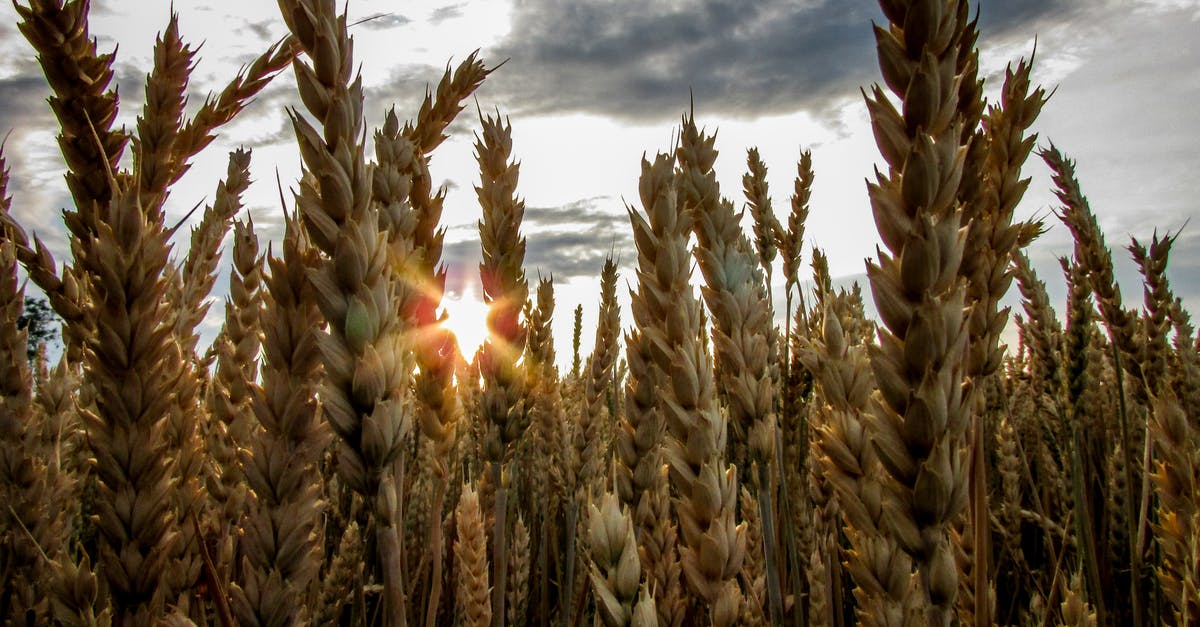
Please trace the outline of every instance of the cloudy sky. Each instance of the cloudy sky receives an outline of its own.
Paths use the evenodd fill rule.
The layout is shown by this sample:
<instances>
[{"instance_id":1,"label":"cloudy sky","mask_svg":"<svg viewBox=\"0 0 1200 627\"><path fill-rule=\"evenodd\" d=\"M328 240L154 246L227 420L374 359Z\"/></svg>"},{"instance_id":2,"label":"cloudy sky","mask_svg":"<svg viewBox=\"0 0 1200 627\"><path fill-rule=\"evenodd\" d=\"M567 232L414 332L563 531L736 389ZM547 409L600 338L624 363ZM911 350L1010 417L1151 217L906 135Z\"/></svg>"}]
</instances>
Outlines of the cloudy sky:
<instances>
[{"instance_id":1,"label":"cloudy sky","mask_svg":"<svg viewBox=\"0 0 1200 627\"><path fill-rule=\"evenodd\" d=\"M859 89L878 79L870 24L882 16L873 0L666 0L639 3L610 0L472 0L457 2L355 0L348 6L351 20L376 17L354 29L357 56L368 91L366 111L372 126L393 103L403 118L414 114L427 86L436 82L447 63L456 63L477 47L490 66L508 60L477 93L480 107L512 117L515 156L522 162L520 190L526 200L527 272L556 278L560 353L568 352L572 308L584 304L584 349L590 348L600 268L607 253L620 255L626 278L635 255L623 206L635 201L640 158L670 148L672 134L693 93L699 123L718 130L718 176L725 194L739 201L747 147L757 146L768 165L777 211L785 212L799 152L811 148L817 173L807 234L809 242L826 250L835 276L858 279L877 242L863 183L878 160ZM1058 89L1036 125L1042 142L1051 141L1076 160L1079 176L1112 246L1185 226L1200 197L1200 124L1193 112L1200 97L1200 0L989 0L981 6L982 71L994 96L1005 66L1037 48L1036 81ZM11 133L4 152L12 171L13 211L28 229L37 231L60 258L67 249L59 212L69 203L41 72L16 27L12 5L0 2L0 133ZM284 109L298 102L290 76L283 75L222 134L173 192L167 211L175 218L210 197L232 147L251 146L255 181L245 200L261 237L278 238L280 221L275 173L287 184L298 177L299 160ZM193 108L232 78L238 69L284 33L273 0L175 2L185 40L203 45L191 84ZM473 184L479 179L472 153L473 132L480 125L469 109L433 159L434 176L448 187L446 260L456 278L452 289L468 291L479 254ZM156 0L93 0L92 31L105 51L119 43L117 74L123 106L120 121L133 125L155 35L167 22L167 3ZM1025 169L1035 180L1018 214L1048 216L1052 229L1030 250L1057 303L1064 297L1054 257L1070 253L1069 234L1050 214L1055 207L1045 166L1035 158ZM1200 310L1200 224L1186 227L1175 248L1169 277L1192 311ZM1116 254L1128 302L1140 302L1136 272L1123 250ZM220 323L215 317L206 323L210 335Z\"/></svg>"}]
</instances>

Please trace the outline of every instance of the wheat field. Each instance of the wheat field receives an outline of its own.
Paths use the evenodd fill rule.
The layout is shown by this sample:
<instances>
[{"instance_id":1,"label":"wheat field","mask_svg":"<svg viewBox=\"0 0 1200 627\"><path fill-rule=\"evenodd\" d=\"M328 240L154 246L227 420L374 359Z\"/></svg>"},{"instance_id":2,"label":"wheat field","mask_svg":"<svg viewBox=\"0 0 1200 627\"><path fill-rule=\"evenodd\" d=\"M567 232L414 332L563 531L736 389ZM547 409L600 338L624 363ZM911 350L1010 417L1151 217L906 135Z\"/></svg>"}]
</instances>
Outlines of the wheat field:
<instances>
[{"instance_id":1,"label":"wheat field","mask_svg":"<svg viewBox=\"0 0 1200 627\"><path fill-rule=\"evenodd\" d=\"M571 369L557 367L554 282L526 276L522 196L509 119L480 112L475 147L487 338L477 353L462 355L444 319L443 202L429 159L494 66L473 54L445 75L416 112L389 111L380 128L367 129L352 32L334 0L278 0L289 33L190 113L185 96L196 49L182 39L175 19L158 35L143 108L132 128L118 127L113 52L100 51L89 30L87 0L22 0L15 10L48 83L73 206L63 212L71 256L58 260L12 216L7 165L0 162L0 620L11 625L713 625L1200 625L1200 338L1166 276L1174 234L1126 246L1145 282L1141 302L1122 300L1109 247L1066 153L1030 132L1050 91L1031 82L1032 59L1008 67L996 101L985 101L974 9L967 0L880 0L875 37L881 80L863 91L883 166L865 188L882 245L862 287L835 290L823 252L800 256L818 163L801 154L791 195L777 212L758 150L748 150L741 196L717 184L717 137L685 113L669 150L645 158L627 216L637 253L633 274L621 277L612 258L602 268L596 329L584 329L577 309ZM287 231L281 242L261 244L241 205L253 154L238 149L190 235L167 223L163 202L195 158L279 73L294 72L298 92L287 112L304 173L281 198ZM1024 251L1050 225L1014 217L1030 180L1021 173L1031 155L1049 165L1059 205L1053 214L1074 236L1074 254L1060 260L1070 293L1059 317ZM28 358L21 315L28 278L62 320L62 359ZM210 346L199 337L225 245L233 250L223 327ZM1020 311L1000 306L1011 289L1020 290ZM582 334L595 335L592 353L578 354ZM632 291L631 308L618 307L620 285ZM1009 323L1018 330L1014 346L1000 342ZM778 276L786 287L780 300L768 288Z\"/></svg>"}]
</instances>

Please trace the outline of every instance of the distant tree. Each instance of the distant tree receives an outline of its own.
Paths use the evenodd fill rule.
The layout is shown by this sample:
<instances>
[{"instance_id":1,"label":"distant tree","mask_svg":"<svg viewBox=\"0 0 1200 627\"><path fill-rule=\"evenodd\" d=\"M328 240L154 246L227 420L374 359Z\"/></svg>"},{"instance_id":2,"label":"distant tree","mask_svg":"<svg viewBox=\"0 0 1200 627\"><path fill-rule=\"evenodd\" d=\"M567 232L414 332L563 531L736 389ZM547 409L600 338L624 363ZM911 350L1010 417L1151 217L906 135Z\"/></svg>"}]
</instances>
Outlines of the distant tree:
<instances>
[{"instance_id":1,"label":"distant tree","mask_svg":"<svg viewBox=\"0 0 1200 627\"><path fill-rule=\"evenodd\" d=\"M24 299L24 311L18 319L18 328L27 330L27 356L30 361L35 359L39 345L44 342L49 347L58 342L61 331L61 321L51 307L47 299L34 297Z\"/></svg>"}]
</instances>

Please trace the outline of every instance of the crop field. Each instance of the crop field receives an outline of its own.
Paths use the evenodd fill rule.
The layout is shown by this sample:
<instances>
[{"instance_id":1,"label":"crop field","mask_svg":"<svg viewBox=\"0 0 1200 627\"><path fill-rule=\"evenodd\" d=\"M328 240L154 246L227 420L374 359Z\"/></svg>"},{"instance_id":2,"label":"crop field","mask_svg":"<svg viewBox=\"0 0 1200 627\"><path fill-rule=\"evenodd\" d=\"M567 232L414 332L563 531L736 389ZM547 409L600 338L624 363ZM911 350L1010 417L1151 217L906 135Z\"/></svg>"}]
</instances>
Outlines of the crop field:
<instances>
[{"instance_id":1,"label":"crop field","mask_svg":"<svg viewBox=\"0 0 1200 627\"><path fill-rule=\"evenodd\" d=\"M624 224L637 248L631 273L611 258L601 268L594 329L582 325L582 310L555 311L555 281L527 274L523 196L510 119L474 95L502 62L472 54L448 70L417 111L390 110L379 128L367 128L361 70L374 60L355 56L353 24L334 0L278 0L289 33L200 104L185 98L196 54L174 19L158 34L135 125L119 126L113 55L92 38L87 0L17 0L18 26L46 78L72 204L62 212L70 254L60 259L14 215L8 165L0 161L0 623L15 625L755 626L926 625L1200 625L1200 337L1166 276L1176 232L1110 247L1079 183L1069 151L1031 132L1053 88L1033 83L1034 57L1011 64L994 99L984 99L976 8L966 0L880 0L874 33L879 74L863 91L881 166L864 188L881 244L861 286L836 288L820 243L806 249L805 230L817 164L802 152L786 199L772 196L761 154L748 150L742 189L721 189L716 172L717 136L687 111L664 152L645 155ZM168 193L222 129L283 72L297 84L287 113L303 175L280 186L283 239L261 243L243 207L252 153L237 149L190 234L165 215ZM429 161L467 105L473 105L482 307L475 315L447 313L444 207L447 191ZM1025 252L1054 220L1074 238L1074 253L1060 260L1068 302L1053 303ZM62 355L27 354L26 292L38 292L61 321ZM1058 206L1040 219L1017 219L1032 159L1048 165ZM233 251L222 326L211 343L201 339L225 245ZM1145 289L1124 296L1114 276L1114 255L1132 256ZM561 360L551 323L574 315L573 355ZM455 332L486 328L479 351L460 351ZM1000 303L1011 290L1021 295L1013 312Z\"/></svg>"}]
</instances>

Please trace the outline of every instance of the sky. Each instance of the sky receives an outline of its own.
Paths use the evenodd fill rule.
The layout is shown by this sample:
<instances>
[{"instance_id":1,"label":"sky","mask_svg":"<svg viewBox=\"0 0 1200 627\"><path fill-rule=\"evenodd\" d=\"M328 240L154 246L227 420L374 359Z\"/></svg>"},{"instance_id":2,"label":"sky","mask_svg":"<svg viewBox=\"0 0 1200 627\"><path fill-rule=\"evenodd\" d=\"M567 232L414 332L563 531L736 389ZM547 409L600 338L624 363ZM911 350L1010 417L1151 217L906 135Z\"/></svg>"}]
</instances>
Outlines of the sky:
<instances>
[{"instance_id":1,"label":"sky","mask_svg":"<svg viewBox=\"0 0 1200 627\"><path fill-rule=\"evenodd\" d=\"M880 80L870 24L883 18L874 0L661 0L649 3L608 0L468 0L464 2L353 0L348 7L350 21L374 17L351 30L365 87L367 125L374 128L393 104L402 119L414 116L427 87L476 48L494 72L475 96L479 108L510 117L515 156L521 163L520 193L525 200L526 270L530 280L552 275L556 286L555 331L561 364L569 363L572 309L583 304L583 351L591 348L603 260L610 253L621 258L621 301L627 304L635 255L625 207L636 202L641 157L669 149L681 116L693 99L698 123L717 132L717 175L724 194L741 205L746 149L756 145L767 165L775 210L784 221L800 151L811 149L816 176L806 234L805 267L813 244L827 252L832 272L844 284L864 280L864 263L878 244L864 184L879 161L860 90ZM1034 81L1055 90L1033 130L1077 161L1078 176L1114 252L1127 304L1141 303L1140 280L1124 249L1131 238L1181 230L1167 275L1189 309L1200 312L1200 224L1188 224L1200 195L1200 120L1193 112L1200 99L1200 0L987 0L981 4L981 70L989 97L997 95L1005 66L1037 50ZM15 216L62 260L68 250L60 212L70 204L44 80L9 3L0 3L0 133L10 133L5 149ZM276 178L293 187L301 168L285 107L298 105L294 82L286 71L228 127L173 190L166 209L172 222L211 197L232 148L251 147L253 184L244 199L262 241L280 239L282 222ZM276 2L268 0L174 2L184 40L201 47L190 85L190 112L284 32ZM448 190L444 223L448 229L444 259L451 273L450 298L475 291L479 250L473 134L480 126L473 101L433 156L431 172ZM158 0L93 0L91 29L104 52L118 45L116 72L122 107L118 122L133 127L156 33L167 24L169 3ZM1066 299L1056 257L1071 254L1070 235L1056 218L1047 167L1034 155L1024 169L1033 180L1017 218L1043 217L1051 228L1028 251L1057 305ZM219 328L221 307L213 306L201 332L210 339ZM213 296L219 301L227 294L223 275ZM186 245L184 228L176 250Z\"/></svg>"}]
</instances>

